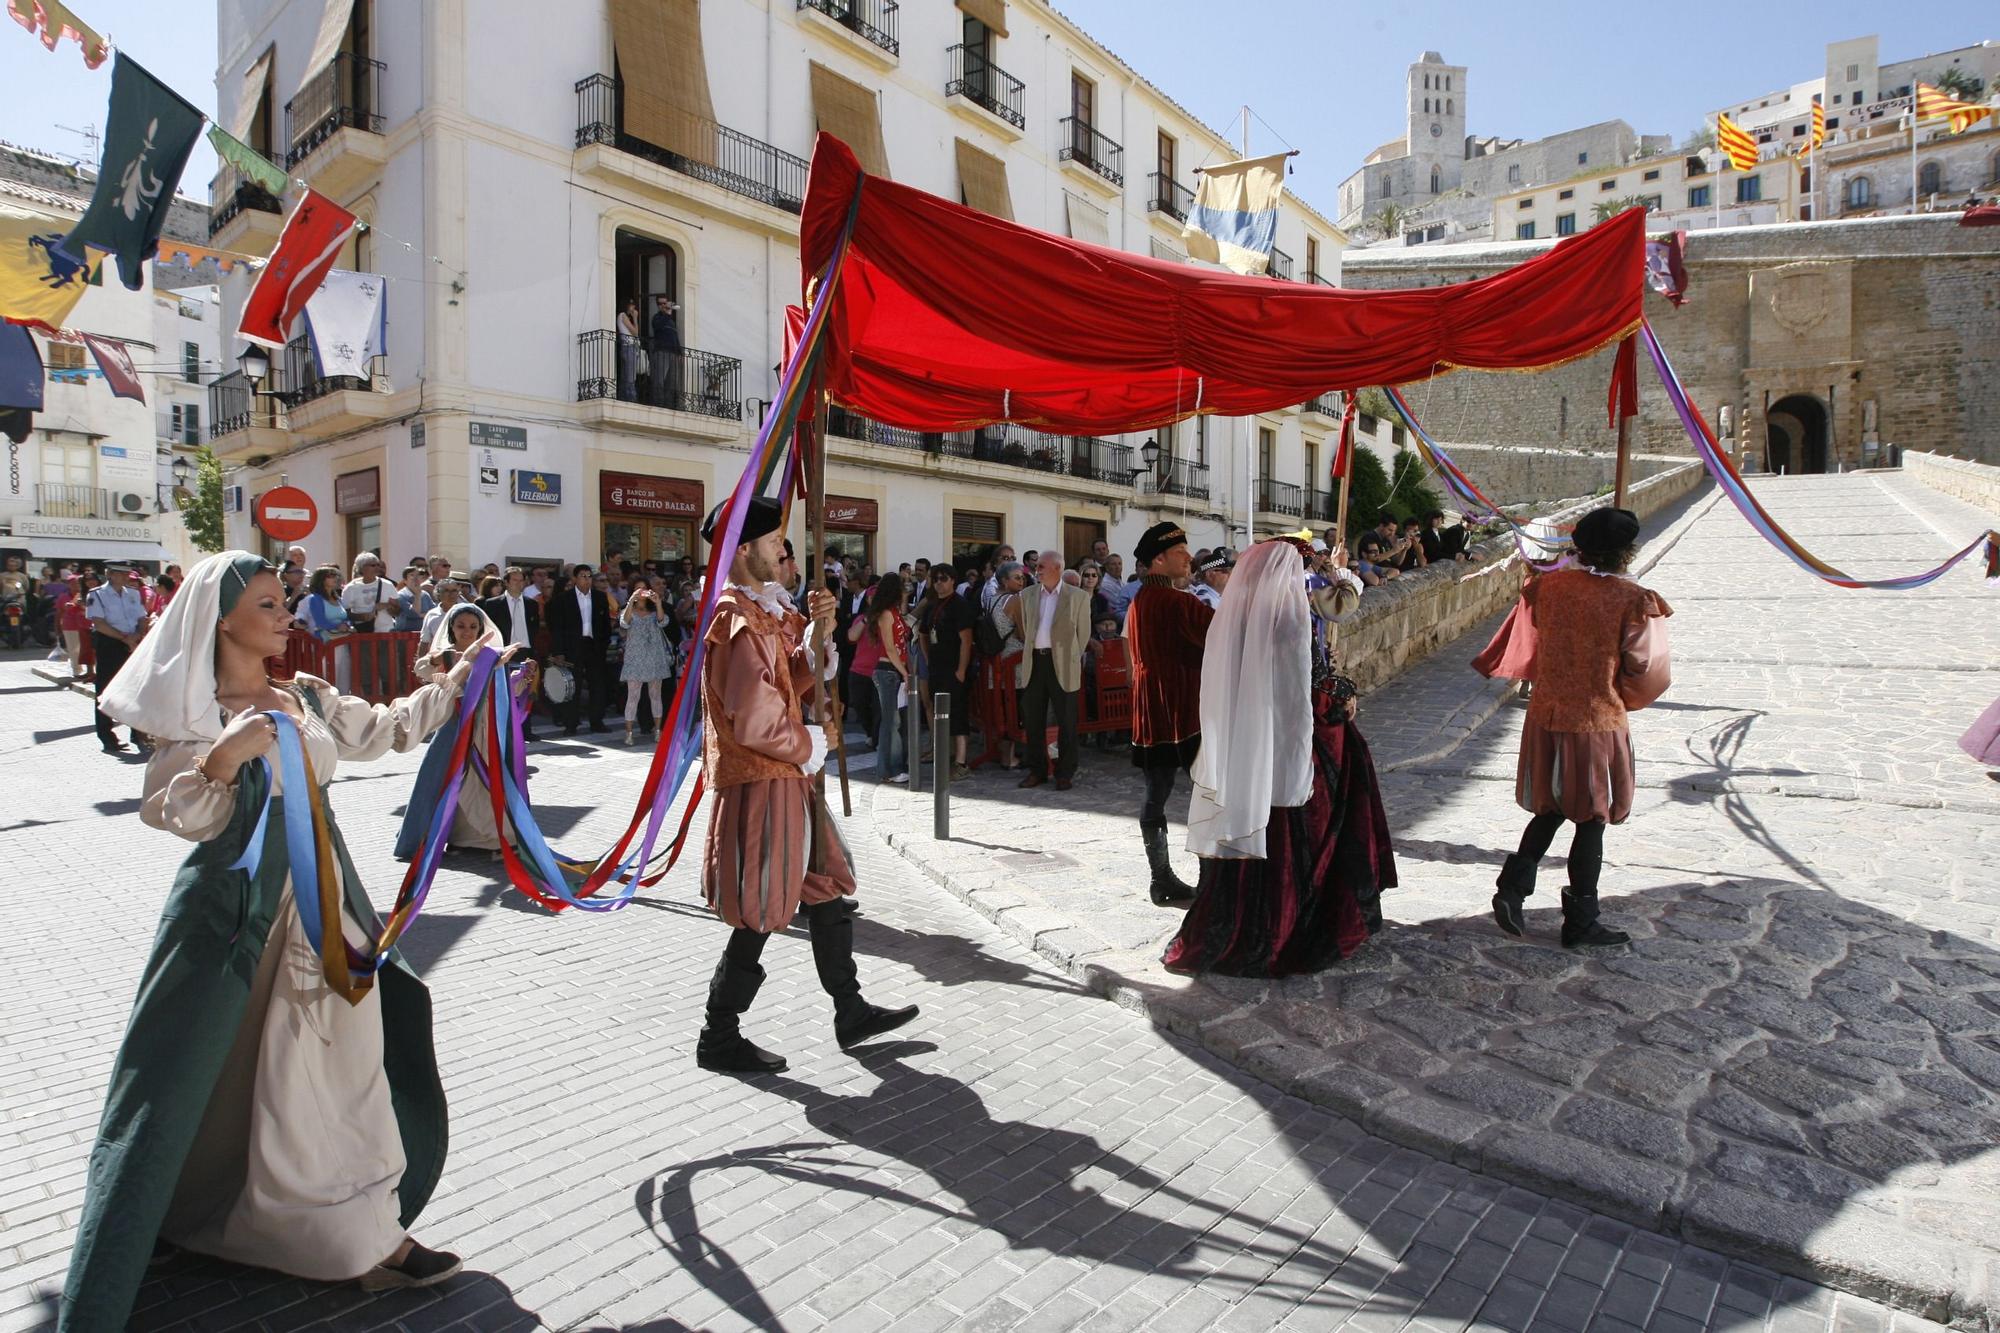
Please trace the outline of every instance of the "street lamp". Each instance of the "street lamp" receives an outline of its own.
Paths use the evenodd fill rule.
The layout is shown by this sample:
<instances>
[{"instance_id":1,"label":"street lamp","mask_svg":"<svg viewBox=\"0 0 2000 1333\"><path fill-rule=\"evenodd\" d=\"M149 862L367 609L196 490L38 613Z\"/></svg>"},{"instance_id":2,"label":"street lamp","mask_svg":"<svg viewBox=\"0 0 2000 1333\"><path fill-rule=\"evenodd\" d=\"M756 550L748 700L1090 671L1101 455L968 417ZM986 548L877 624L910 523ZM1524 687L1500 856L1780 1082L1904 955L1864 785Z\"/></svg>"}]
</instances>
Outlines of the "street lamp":
<instances>
[{"instance_id":1,"label":"street lamp","mask_svg":"<svg viewBox=\"0 0 2000 1333\"><path fill-rule=\"evenodd\" d=\"M268 376L272 360L267 350L255 344L247 344L238 357L239 367L254 389Z\"/></svg>"},{"instance_id":2,"label":"street lamp","mask_svg":"<svg viewBox=\"0 0 2000 1333\"><path fill-rule=\"evenodd\" d=\"M1143 465L1140 469L1129 470L1125 479L1125 484L1131 484L1139 476L1155 470L1161 453L1160 446L1155 438L1148 438L1141 447L1140 454Z\"/></svg>"},{"instance_id":3,"label":"street lamp","mask_svg":"<svg viewBox=\"0 0 2000 1333\"><path fill-rule=\"evenodd\" d=\"M191 469L188 458L184 455L174 457L171 467L174 482L177 487L185 487L187 483Z\"/></svg>"}]
</instances>

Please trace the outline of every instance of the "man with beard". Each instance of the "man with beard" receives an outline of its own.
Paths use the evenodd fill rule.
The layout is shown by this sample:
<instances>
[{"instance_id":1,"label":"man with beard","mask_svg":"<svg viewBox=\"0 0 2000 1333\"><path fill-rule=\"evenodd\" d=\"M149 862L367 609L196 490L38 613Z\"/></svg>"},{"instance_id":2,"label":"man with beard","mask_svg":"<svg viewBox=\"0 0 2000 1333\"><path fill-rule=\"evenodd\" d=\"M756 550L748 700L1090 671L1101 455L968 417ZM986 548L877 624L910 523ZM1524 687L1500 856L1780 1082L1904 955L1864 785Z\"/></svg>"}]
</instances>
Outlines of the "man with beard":
<instances>
[{"instance_id":1,"label":"man with beard","mask_svg":"<svg viewBox=\"0 0 2000 1333\"><path fill-rule=\"evenodd\" d=\"M703 888L708 905L733 929L713 976L696 1055L700 1068L727 1073L774 1073L787 1068L785 1059L748 1041L738 1027L765 977L759 961L769 933L784 929L804 906L819 981L834 1001L834 1035L843 1049L899 1027L917 1015L915 1005L886 1011L862 999L853 953L854 865L814 780L829 752L827 730L802 723L802 704L814 701L818 683L808 621L792 608L777 581L784 552L781 506L760 496L750 500L706 641L703 677L704 775L715 796L704 857ZM834 595L823 587L807 594L807 605L824 638L834 619ZM723 538L728 516L726 502L710 513L701 533L707 543Z\"/></svg>"}]
</instances>

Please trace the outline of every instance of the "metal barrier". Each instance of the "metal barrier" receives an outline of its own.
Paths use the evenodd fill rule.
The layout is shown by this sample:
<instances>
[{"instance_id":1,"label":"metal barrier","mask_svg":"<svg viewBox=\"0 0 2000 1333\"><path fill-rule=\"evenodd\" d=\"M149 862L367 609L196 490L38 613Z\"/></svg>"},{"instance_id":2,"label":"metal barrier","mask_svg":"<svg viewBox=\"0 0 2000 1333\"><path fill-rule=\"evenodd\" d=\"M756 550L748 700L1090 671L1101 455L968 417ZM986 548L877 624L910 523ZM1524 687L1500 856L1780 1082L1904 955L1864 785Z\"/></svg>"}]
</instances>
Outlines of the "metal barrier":
<instances>
[{"instance_id":1,"label":"metal barrier","mask_svg":"<svg viewBox=\"0 0 2000 1333\"><path fill-rule=\"evenodd\" d=\"M290 679L303 672L329 681L343 693L374 703L386 703L409 694L420 684L414 676L414 663L421 654L417 632L371 632L342 635L323 642L306 630L292 630L285 655L271 662L274 679Z\"/></svg>"}]
</instances>

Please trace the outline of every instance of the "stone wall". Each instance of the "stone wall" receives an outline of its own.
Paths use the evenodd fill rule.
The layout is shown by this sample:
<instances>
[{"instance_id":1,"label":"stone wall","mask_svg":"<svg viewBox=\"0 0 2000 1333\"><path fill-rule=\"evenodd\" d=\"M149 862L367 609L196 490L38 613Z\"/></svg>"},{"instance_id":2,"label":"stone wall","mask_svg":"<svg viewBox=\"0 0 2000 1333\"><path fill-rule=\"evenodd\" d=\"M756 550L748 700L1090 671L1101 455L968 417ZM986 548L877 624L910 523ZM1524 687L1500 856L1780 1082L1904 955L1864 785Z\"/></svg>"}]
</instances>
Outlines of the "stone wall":
<instances>
[{"instance_id":1,"label":"stone wall","mask_svg":"<svg viewBox=\"0 0 2000 1333\"><path fill-rule=\"evenodd\" d=\"M1808 394L1823 406L1832 430L1825 471L1861 464L1868 439L1912 449L1941 449L2000 464L2000 229L1962 229L1955 213L1720 229L1688 234L1688 298L1678 310L1649 292L1644 309L1694 400L1715 424L1726 404L1741 454L1761 467L1767 451L1765 412L1787 394ZM1613 348L1534 375L1456 372L1407 392L1440 439L1611 450L1614 437L1603 413ZM1484 277L1546 251L1546 242L1351 250L1343 256L1343 284L1364 289L1438 285ZM1650 367L1641 367L1641 407L1632 445L1645 452L1689 453L1685 432Z\"/></svg>"},{"instance_id":2,"label":"stone wall","mask_svg":"<svg viewBox=\"0 0 2000 1333\"><path fill-rule=\"evenodd\" d=\"M1902 468L1927 488L1952 496L1971 504L2000 521L2000 467L1924 452L1909 451L1902 455Z\"/></svg>"},{"instance_id":3,"label":"stone wall","mask_svg":"<svg viewBox=\"0 0 2000 1333\"><path fill-rule=\"evenodd\" d=\"M1516 552L1512 537L1501 536L1474 546L1475 562L1435 565L1367 590L1358 609L1340 626L1340 655L1346 671L1364 691L1371 690L1511 605L1520 592L1519 572L1495 568ZM1627 504L1644 519L1692 492L1707 476L1700 464L1688 461L1630 487ZM1548 522L1569 525L1587 511L1609 504L1609 495L1582 500L1546 517Z\"/></svg>"},{"instance_id":4,"label":"stone wall","mask_svg":"<svg viewBox=\"0 0 2000 1333\"><path fill-rule=\"evenodd\" d=\"M1507 445L1447 443L1446 449L1478 487L1499 505L1588 496L1615 483L1615 452L1579 452ZM1630 459L1630 479L1634 484L1685 462L1684 458L1652 455Z\"/></svg>"}]
</instances>

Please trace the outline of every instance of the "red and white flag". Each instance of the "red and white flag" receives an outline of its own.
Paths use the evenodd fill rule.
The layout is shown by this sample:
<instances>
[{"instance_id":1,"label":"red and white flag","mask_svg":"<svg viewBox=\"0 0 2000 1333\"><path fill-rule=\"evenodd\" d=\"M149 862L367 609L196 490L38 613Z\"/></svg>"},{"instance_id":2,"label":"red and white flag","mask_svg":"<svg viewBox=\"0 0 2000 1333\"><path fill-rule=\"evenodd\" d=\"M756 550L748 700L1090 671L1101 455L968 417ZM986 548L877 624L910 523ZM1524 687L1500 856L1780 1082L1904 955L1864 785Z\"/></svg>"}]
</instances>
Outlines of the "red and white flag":
<instances>
[{"instance_id":1,"label":"red and white flag","mask_svg":"<svg viewBox=\"0 0 2000 1333\"><path fill-rule=\"evenodd\" d=\"M82 332L79 336L90 351L114 396L145 402L145 397L141 381L126 346L122 342Z\"/></svg>"},{"instance_id":2,"label":"red and white flag","mask_svg":"<svg viewBox=\"0 0 2000 1333\"><path fill-rule=\"evenodd\" d=\"M347 238L358 223L355 216L308 188L284 227L276 247L256 283L243 310L239 332L245 339L277 350L285 345L287 332L334 265Z\"/></svg>"}]
</instances>

